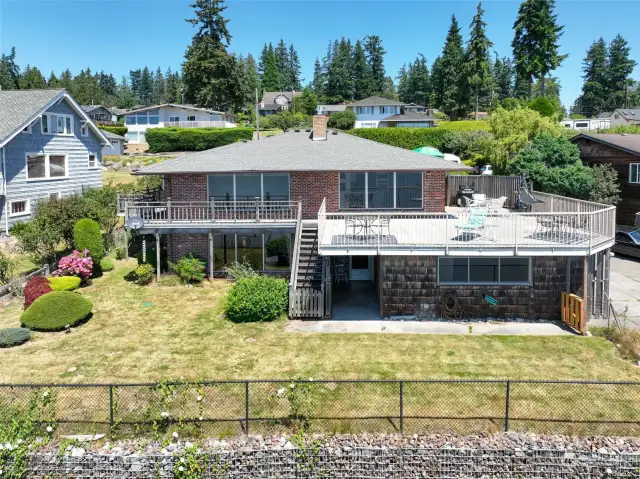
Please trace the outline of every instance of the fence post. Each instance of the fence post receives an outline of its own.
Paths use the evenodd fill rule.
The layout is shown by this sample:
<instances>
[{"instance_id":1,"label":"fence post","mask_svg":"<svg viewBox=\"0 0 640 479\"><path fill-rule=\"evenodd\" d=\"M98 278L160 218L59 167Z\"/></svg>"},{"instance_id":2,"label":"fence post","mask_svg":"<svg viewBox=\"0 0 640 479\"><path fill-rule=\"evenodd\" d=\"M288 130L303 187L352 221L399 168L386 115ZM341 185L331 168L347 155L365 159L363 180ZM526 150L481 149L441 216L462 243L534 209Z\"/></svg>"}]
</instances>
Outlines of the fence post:
<instances>
[{"instance_id":1,"label":"fence post","mask_svg":"<svg viewBox=\"0 0 640 479\"><path fill-rule=\"evenodd\" d=\"M113 387L111 384L109 387L109 422L110 428L113 428L114 424L114 415L113 394Z\"/></svg>"},{"instance_id":2,"label":"fence post","mask_svg":"<svg viewBox=\"0 0 640 479\"><path fill-rule=\"evenodd\" d=\"M260 220L260 201L258 197L257 196L255 200L256 204L256 222L259 222Z\"/></svg>"},{"instance_id":3,"label":"fence post","mask_svg":"<svg viewBox=\"0 0 640 479\"><path fill-rule=\"evenodd\" d=\"M249 382L245 380L245 434L248 435L249 433Z\"/></svg>"},{"instance_id":4,"label":"fence post","mask_svg":"<svg viewBox=\"0 0 640 479\"><path fill-rule=\"evenodd\" d=\"M510 386L511 382L507 380L506 385L506 394L505 415L505 420L504 431L507 432L509 431L509 421L510 399Z\"/></svg>"},{"instance_id":5,"label":"fence post","mask_svg":"<svg viewBox=\"0 0 640 479\"><path fill-rule=\"evenodd\" d=\"M171 197L167 198L167 222L170 223L171 223L172 219L171 206Z\"/></svg>"},{"instance_id":6,"label":"fence post","mask_svg":"<svg viewBox=\"0 0 640 479\"><path fill-rule=\"evenodd\" d=\"M403 433L404 429L403 418L404 414L403 407L403 397L404 381L400 381L399 385L400 387L400 405L399 403L400 411L400 420L399 418L400 433Z\"/></svg>"}]
</instances>

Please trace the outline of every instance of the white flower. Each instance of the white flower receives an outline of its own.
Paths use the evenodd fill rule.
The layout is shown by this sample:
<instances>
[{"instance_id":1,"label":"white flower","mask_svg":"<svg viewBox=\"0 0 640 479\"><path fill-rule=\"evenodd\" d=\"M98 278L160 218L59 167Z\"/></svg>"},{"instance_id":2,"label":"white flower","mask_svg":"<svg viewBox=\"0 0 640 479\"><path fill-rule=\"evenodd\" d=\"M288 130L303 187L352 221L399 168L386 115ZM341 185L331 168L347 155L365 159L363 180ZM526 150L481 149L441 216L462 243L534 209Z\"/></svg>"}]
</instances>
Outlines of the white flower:
<instances>
[{"instance_id":1,"label":"white flower","mask_svg":"<svg viewBox=\"0 0 640 479\"><path fill-rule=\"evenodd\" d=\"M65 324L65 329L70 329L70 325L68 323L66 326Z\"/></svg>"},{"instance_id":2,"label":"white flower","mask_svg":"<svg viewBox=\"0 0 640 479\"><path fill-rule=\"evenodd\" d=\"M43 397L45 398L49 395L49 391L44 391L43 393Z\"/></svg>"},{"instance_id":3,"label":"white flower","mask_svg":"<svg viewBox=\"0 0 640 479\"><path fill-rule=\"evenodd\" d=\"M184 467L183 466L179 466L178 469L180 472L184 471Z\"/></svg>"},{"instance_id":4,"label":"white flower","mask_svg":"<svg viewBox=\"0 0 640 479\"><path fill-rule=\"evenodd\" d=\"M50 426L49 425L46 429L47 432L51 433L53 430L54 429Z\"/></svg>"},{"instance_id":5,"label":"white flower","mask_svg":"<svg viewBox=\"0 0 640 479\"><path fill-rule=\"evenodd\" d=\"M4 446L5 449L9 451L13 450L12 449L12 447L10 443L6 443Z\"/></svg>"},{"instance_id":6,"label":"white flower","mask_svg":"<svg viewBox=\"0 0 640 479\"><path fill-rule=\"evenodd\" d=\"M202 396L198 395L196 398L196 401L202 401Z\"/></svg>"},{"instance_id":7,"label":"white flower","mask_svg":"<svg viewBox=\"0 0 640 479\"><path fill-rule=\"evenodd\" d=\"M22 444L24 441L22 439L18 439L17 444Z\"/></svg>"},{"instance_id":8,"label":"white flower","mask_svg":"<svg viewBox=\"0 0 640 479\"><path fill-rule=\"evenodd\" d=\"M169 415L169 413L164 411L162 412L161 413L161 417L163 418L167 418Z\"/></svg>"},{"instance_id":9,"label":"white flower","mask_svg":"<svg viewBox=\"0 0 640 479\"><path fill-rule=\"evenodd\" d=\"M177 439L179 436L178 432L173 432L172 436Z\"/></svg>"},{"instance_id":10,"label":"white flower","mask_svg":"<svg viewBox=\"0 0 640 479\"><path fill-rule=\"evenodd\" d=\"M201 417L200 415L199 420L202 421L203 419L202 415Z\"/></svg>"},{"instance_id":11,"label":"white flower","mask_svg":"<svg viewBox=\"0 0 640 479\"><path fill-rule=\"evenodd\" d=\"M185 461L184 457L181 457L180 460L181 463L184 463Z\"/></svg>"},{"instance_id":12,"label":"white flower","mask_svg":"<svg viewBox=\"0 0 640 479\"><path fill-rule=\"evenodd\" d=\"M308 380L311 382L313 382L313 378L311 376Z\"/></svg>"},{"instance_id":13,"label":"white flower","mask_svg":"<svg viewBox=\"0 0 640 479\"><path fill-rule=\"evenodd\" d=\"M280 387L277 391L278 396L282 396L285 392L285 388L283 386L281 389Z\"/></svg>"},{"instance_id":14,"label":"white flower","mask_svg":"<svg viewBox=\"0 0 640 479\"><path fill-rule=\"evenodd\" d=\"M295 387L295 384L293 383L291 383L289 387L292 389L296 388Z\"/></svg>"}]
</instances>

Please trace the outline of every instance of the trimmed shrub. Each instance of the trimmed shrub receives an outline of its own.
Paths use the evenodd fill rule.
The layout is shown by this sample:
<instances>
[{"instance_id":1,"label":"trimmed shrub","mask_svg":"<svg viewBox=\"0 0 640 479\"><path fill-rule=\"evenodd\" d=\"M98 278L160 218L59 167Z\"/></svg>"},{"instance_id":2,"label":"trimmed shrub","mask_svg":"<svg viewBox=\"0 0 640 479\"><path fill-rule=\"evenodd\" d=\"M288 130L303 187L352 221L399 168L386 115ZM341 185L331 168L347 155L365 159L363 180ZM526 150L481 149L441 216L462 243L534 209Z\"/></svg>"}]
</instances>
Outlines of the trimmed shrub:
<instances>
[{"instance_id":1,"label":"trimmed shrub","mask_svg":"<svg viewBox=\"0 0 640 479\"><path fill-rule=\"evenodd\" d=\"M256 322L273 321L285 312L287 305L288 286L285 280L273 277L262 276L243 278L234 283L229 292L227 300L227 317L234 322Z\"/></svg>"},{"instance_id":2,"label":"trimmed shrub","mask_svg":"<svg viewBox=\"0 0 640 479\"><path fill-rule=\"evenodd\" d=\"M152 265L148 264L142 264L135 269L130 275L130 279L134 281L136 284L143 285L148 285L153 279L155 273L155 269Z\"/></svg>"},{"instance_id":3,"label":"trimmed shrub","mask_svg":"<svg viewBox=\"0 0 640 479\"><path fill-rule=\"evenodd\" d=\"M86 250L84 253L74 250L71 255L68 255L60 259L57 270L53 272L53 276L77 276L81 278L81 280L86 282L92 275L93 269L93 261Z\"/></svg>"},{"instance_id":4,"label":"trimmed shrub","mask_svg":"<svg viewBox=\"0 0 640 479\"><path fill-rule=\"evenodd\" d=\"M103 258L100 263L100 267L103 272L110 271L114 269L115 268L115 264L114 263L111 259L107 258Z\"/></svg>"},{"instance_id":5,"label":"trimmed shrub","mask_svg":"<svg viewBox=\"0 0 640 479\"><path fill-rule=\"evenodd\" d=\"M40 276L34 276L28 280L23 289L24 303L24 308L25 310L40 297L52 291L52 288L47 278Z\"/></svg>"},{"instance_id":6,"label":"trimmed shrub","mask_svg":"<svg viewBox=\"0 0 640 479\"><path fill-rule=\"evenodd\" d=\"M179 259L176 263L169 262L170 269L175 272L183 283L200 283L205 279L206 275L205 271L206 265L204 261L194 257L192 253L188 253L188 254Z\"/></svg>"},{"instance_id":7,"label":"trimmed shrub","mask_svg":"<svg viewBox=\"0 0 640 479\"><path fill-rule=\"evenodd\" d=\"M72 291L79 288L81 282L81 278L77 276L62 276L58 277L54 276L54 277L47 278L53 291Z\"/></svg>"},{"instance_id":8,"label":"trimmed shrub","mask_svg":"<svg viewBox=\"0 0 640 479\"><path fill-rule=\"evenodd\" d=\"M33 330L50 331L57 331L73 326L88 317L91 312L93 306L91 302L79 294L71 291L54 291L38 298L27 310L22 313L21 320L22 325L28 327Z\"/></svg>"},{"instance_id":9,"label":"trimmed shrub","mask_svg":"<svg viewBox=\"0 0 640 479\"><path fill-rule=\"evenodd\" d=\"M440 149L442 144L448 133L447 129L435 128L362 128L351 130L348 133L367 139L394 146L411 150L423 146L431 146Z\"/></svg>"},{"instance_id":10,"label":"trimmed shrub","mask_svg":"<svg viewBox=\"0 0 640 479\"><path fill-rule=\"evenodd\" d=\"M100 126L100 129L117 135L124 136L125 136L128 131L128 127L124 126L113 126L104 125Z\"/></svg>"},{"instance_id":11,"label":"trimmed shrub","mask_svg":"<svg viewBox=\"0 0 640 479\"><path fill-rule=\"evenodd\" d=\"M88 251L89 255L92 258L94 266L99 265L104 255L104 249L100 225L96 222L90 219L85 218L80 220L75 224L74 231L74 243L77 250L84 251Z\"/></svg>"},{"instance_id":12,"label":"trimmed shrub","mask_svg":"<svg viewBox=\"0 0 640 479\"><path fill-rule=\"evenodd\" d=\"M335 113L329 117L328 121L327 126L331 128L336 128L342 130L349 130L355 127L355 123L357 118L354 112L350 110L346 110L344 111Z\"/></svg>"},{"instance_id":13,"label":"trimmed shrub","mask_svg":"<svg viewBox=\"0 0 640 479\"><path fill-rule=\"evenodd\" d=\"M150 152L191 151L200 151L225 145L244 140L251 140L253 135L253 129L241 127L233 128L184 128L170 127L168 128L152 128L147 130L146 137Z\"/></svg>"},{"instance_id":14,"label":"trimmed shrub","mask_svg":"<svg viewBox=\"0 0 640 479\"><path fill-rule=\"evenodd\" d=\"M119 246L120 247L116 247L115 252L116 260L120 260L124 259L126 255L126 251L125 247Z\"/></svg>"},{"instance_id":15,"label":"trimmed shrub","mask_svg":"<svg viewBox=\"0 0 640 479\"><path fill-rule=\"evenodd\" d=\"M26 328L20 328L8 328L0 329L0 348L6 348L16 346L24 343L30 339L30 330Z\"/></svg>"}]
</instances>

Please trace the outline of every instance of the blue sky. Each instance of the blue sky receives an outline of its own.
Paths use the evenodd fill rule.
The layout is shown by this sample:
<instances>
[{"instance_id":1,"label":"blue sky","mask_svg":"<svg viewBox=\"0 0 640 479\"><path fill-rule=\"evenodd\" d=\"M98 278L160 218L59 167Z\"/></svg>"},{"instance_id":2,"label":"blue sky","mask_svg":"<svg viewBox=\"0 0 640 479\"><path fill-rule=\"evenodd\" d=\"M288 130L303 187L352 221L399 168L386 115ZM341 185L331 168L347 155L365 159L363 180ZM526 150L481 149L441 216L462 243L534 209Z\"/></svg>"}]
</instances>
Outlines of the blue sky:
<instances>
[{"instance_id":1,"label":"blue sky","mask_svg":"<svg viewBox=\"0 0 640 479\"><path fill-rule=\"evenodd\" d=\"M114 73L118 79L130 70L144 66L178 69L194 29L183 20L191 15L190 0L0 0L0 50L7 52L16 45L19 65L37 65L46 76L53 70L57 73L69 67L74 74L86 67ZM467 39L469 24L476 8L476 1L364 1L325 0L321 2L301 0L279 2L271 1L228 0L227 16L232 39L231 51L258 56L264 42L277 42L281 36L288 43L293 43L299 52L306 81L311 80L314 58L324 54L328 41L343 36L356 40L372 33L380 36L388 52L385 58L386 72L394 77L403 63L413 60L418 53L425 54L430 64L441 50L452 13L456 15ZM560 23L565 25L565 33L561 40L562 52L571 55L555 73L561 80L563 104L569 105L579 93L582 84L581 61L590 43L602 35L608 42L619 32L632 45L632 57L640 63L640 29L636 26L640 13L640 1L578 1L558 0L557 10ZM510 55L513 23L520 1L484 1L488 35L500 56ZM634 79L640 79L640 69L636 68Z\"/></svg>"}]
</instances>

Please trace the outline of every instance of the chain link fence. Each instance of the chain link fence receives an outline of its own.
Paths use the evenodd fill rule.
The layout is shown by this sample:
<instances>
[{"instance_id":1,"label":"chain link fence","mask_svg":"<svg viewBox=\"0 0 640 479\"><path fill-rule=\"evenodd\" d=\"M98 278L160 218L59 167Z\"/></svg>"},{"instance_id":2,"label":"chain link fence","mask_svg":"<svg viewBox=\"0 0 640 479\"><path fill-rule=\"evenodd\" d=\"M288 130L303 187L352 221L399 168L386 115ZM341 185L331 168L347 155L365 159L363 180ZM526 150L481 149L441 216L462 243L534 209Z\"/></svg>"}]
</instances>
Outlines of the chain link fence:
<instances>
[{"instance_id":1,"label":"chain link fence","mask_svg":"<svg viewBox=\"0 0 640 479\"><path fill-rule=\"evenodd\" d=\"M286 433L304 426L311 431L331 433L452 433L463 434L506 431L585 435L638 435L640 431L640 382L481 380L334 380L267 380L261 381L170 382L138 384L0 385L0 421L10 421L15 411L26 410L35 395L50 394L54 405L40 421L56 424L56 434L102 433L123 436L168 434L177 431L182 437L229 436L245 433L266 434Z\"/></svg>"}]
</instances>

